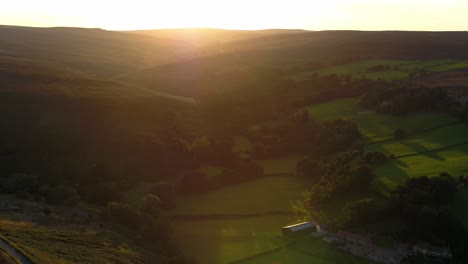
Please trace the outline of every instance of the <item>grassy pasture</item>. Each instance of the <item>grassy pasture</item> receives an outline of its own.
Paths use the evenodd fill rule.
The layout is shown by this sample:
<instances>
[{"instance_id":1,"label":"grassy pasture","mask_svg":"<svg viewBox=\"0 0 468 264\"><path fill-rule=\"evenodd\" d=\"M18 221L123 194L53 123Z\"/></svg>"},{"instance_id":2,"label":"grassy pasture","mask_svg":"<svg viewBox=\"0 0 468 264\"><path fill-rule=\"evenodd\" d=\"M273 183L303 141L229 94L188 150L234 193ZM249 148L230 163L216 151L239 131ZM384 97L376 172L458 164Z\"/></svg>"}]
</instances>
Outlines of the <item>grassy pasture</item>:
<instances>
[{"instance_id":1,"label":"grassy pasture","mask_svg":"<svg viewBox=\"0 0 468 264\"><path fill-rule=\"evenodd\" d=\"M371 112L361 112L356 103L357 99L343 99L309 107L308 110L312 117L322 120L341 118L349 119L356 122L364 136L367 143L377 142L382 140L391 139L395 129L403 127L409 134L441 125L457 122L456 119L444 113L419 113L402 117L376 114ZM456 175L468 172L468 146L461 146L453 148L411 156L385 162L374 167L377 177L373 183L374 189L382 194L386 194L407 178L426 175L430 176L445 172ZM397 156L421 152L460 143L468 142L466 138L468 127L462 124L456 124L442 127L409 137L400 141L392 140L367 146L367 150L377 150Z\"/></svg>"},{"instance_id":2,"label":"grassy pasture","mask_svg":"<svg viewBox=\"0 0 468 264\"><path fill-rule=\"evenodd\" d=\"M303 238L302 240L292 246L286 247L280 250L244 261L238 262L242 264L270 264L274 263L289 264L311 264L334 263L342 263L357 264L372 263L366 260L348 255L349 254L337 250L331 247L327 244L319 239L313 238Z\"/></svg>"},{"instance_id":3,"label":"grassy pasture","mask_svg":"<svg viewBox=\"0 0 468 264\"><path fill-rule=\"evenodd\" d=\"M260 253L286 244L281 233L281 228L286 225L301 221L291 216L280 216L264 216L244 218L221 219L201 220L175 220L173 223L175 227L175 234L182 249L184 254L196 257L200 263L228 263L246 257Z\"/></svg>"},{"instance_id":4,"label":"grassy pasture","mask_svg":"<svg viewBox=\"0 0 468 264\"><path fill-rule=\"evenodd\" d=\"M263 160L257 161L263 166L264 170L264 174L294 174L296 173L296 169L297 163L303 159L304 157L300 155L293 155L283 158L273 159Z\"/></svg>"},{"instance_id":5,"label":"grassy pasture","mask_svg":"<svg viewBox=\"0 0 468 264\"><path fill-rule=\"evenodd\" d=\"M270 211L292 211L293 206L302 198L301 193L309 188L311 184L308 180L290 176L273 176L247 182L202 194L180 197L176 202L177 208L168 214L181 215L232 215L227 218L203 218L203 220L178 218L174 220L175 232L184 253L188 255L196 256L201 263L226 263L265 251L285 244L281 234L281 226L302 221L299 216L283 214L273 215L247 216L234 216L239 215L263 213Z\"/></svg>"},{"instance_id":6,"label":"grassy pasture","mask_svg":"<svg viewBox=\"0 0 468 264\"><path fill-rule=\"evenodd\" d=\"M325 68L312 72L303 72L298 74L296 78L300 79L306 77L311 74L316 73L320 75L329 75L333 74L340 75L350 75L356 78L360 78L365 77L371 79L379 79L390 80L403 79L409 77L409 72L416 70L425 70L431 72L447 71L462 68L468 68L468 61L444 59L446 60L413 61L405 60L368 60ZM380 65L391 66L396 66L399 68L372 72L368 72L369 68Z\"/></svg>"},{"instance_id":7,"label":"grassy pasture","mask_svg":"<svg viewBox=\"0 0 468 264\"><path fill-rule=\"evenodd\" d=\"M226 214L252 214L270 211L290 211L295 202L303 197L301 193L308 190L312 183L308 179L290 176L273 176L242 183L210 192L194 195L179 197L176 202L177 207L170 214L187 215Z\"/></svg>"},{"instance_id":8,"label":"grassy pasture","mask_svg":"<svg viewBox=\"0 0 468 264\"><path fill-rule=\"evenodd\" d=\"M414 135L402 140L393 140L389 142L385 142L380 144L375 144L367 146L366 149L372 151L382 151L388 155L392 154L396 156L404 155L421 152L444 147L461 143L468 142L466 136L468 133L468 128L465 124L459 124L451 125L443 127L420 134Z\"/></svg>"},{"instance_id":9,"label":"grassy pasture","mask_svg":"<svg viewBox=\"0 0 468 264\"><path fill-rule=\"evenodd\" d=\"M413 133L419 130L425 129L445 124L456 122L456 119L444 113L421 113L404 116L378 115L371 111L364 111L357 106L358 99L354 98L337 100L322 104L312 106L307 108L312 118L320 120L328 120L340 118L352 120L358 125L361 132L368 143L388 139L393 137L393 132L398 128L403 128L409 133Z\"/></svg>"},{"instance_id":10,"label":"grassy pasture","mask_svg":"<svg viewBox=\"0 0 468 264\"><path fill-rule=\"evenodd\" d=\"M431 176L444 172L448 173L455 176L464 174L468 172L468 146L455 147L445 150L424 154L407 157L385 162L376 166L374 172L378 175L373 184L376 190L382 193L387 193L401 183L408 177Z\"/></svg>"}]
</instances>

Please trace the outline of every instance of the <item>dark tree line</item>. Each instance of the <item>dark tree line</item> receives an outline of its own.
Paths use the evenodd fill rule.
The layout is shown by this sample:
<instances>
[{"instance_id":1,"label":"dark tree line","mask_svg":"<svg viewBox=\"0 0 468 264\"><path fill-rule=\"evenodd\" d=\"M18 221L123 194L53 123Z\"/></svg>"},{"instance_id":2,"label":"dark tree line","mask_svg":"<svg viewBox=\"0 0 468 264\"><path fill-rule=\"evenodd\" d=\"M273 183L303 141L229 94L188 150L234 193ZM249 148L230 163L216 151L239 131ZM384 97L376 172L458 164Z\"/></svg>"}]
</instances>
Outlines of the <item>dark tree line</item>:
<instances>
[{"instance_id":1,"label":"dark tree line","mask_svg":"<svg viewBox=\"0 0 468 264\"><path fill-rule=\"evenodd\" d=\"M357 193L368 190L369 185L374 177L371 166L362 158L359 151L348 151L343 153L338 154L333 158L322 162L317 165L317 163L309 160L304 161L299 164L300 168L308 168L309 171L315 172L319 171L321 174L317 183L313 185L310 192L310 196L306 200L306 205L313 210L320 208L321 205L331 200L348 194ZM311 176L318 178L316 173Z\"/></svg>"},{"instance_id":2,"label":"dark tree line","mask_svg":"<svg viewBox=\"0 0 468 264\"><path fill-rule=\"evenodd\" d=\"M263 168L259 164L252 160L239 158L234 164L234 165L227 168L219 175L215 177L208 177L199 170L200 169L190 171L184 174L178 186L178 190L180 194L191 194L204 192L213 190L230 185L239 183L258 178L264 176Z\"/></svg>"},{"instance_id":3,"label":"dark tree line","mask_svg":"<svg viewBox=\"0 0 468 264\"><path fill-rule=\"evenodd\" d=\"M339 119L323 122L318 122L310 118L307 111L300 111L273 122L260 126L249 135L254 146L253 155L259 158L275 157L291 153L297 153L307 155L314 157L321 157L345 150L357 144L361 136L356 125L351 121Z\"/></svg>"},{"instance_id":4,"label":"dark tree line","mask_svg":"<svg viewBox=\"0 0 468 264\"><path fill-rule=\"evenodd\" d=\"M379 113L397 115L403 115L411 113L429 111L444 111L448 110L452 101L444 90L438 88L416 87L399 87L396 84L395 87L388 87L381 89L373 89L362 97L360 103L362 107L374 109Z\"/></svg>"}]
</instances>

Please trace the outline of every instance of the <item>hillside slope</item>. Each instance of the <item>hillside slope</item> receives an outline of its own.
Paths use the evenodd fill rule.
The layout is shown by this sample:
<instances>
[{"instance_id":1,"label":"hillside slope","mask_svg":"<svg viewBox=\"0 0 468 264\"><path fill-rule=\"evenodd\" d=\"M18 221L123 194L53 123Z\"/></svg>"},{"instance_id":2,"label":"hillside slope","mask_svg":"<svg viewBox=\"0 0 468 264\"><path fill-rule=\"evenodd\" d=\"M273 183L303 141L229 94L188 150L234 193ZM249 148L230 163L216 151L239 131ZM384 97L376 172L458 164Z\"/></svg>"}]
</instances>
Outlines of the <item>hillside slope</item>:
<instances>
[{"instance_id":1,"label":"hillside slope","mask_svg":"<svg viewBox=\"0 0 468 264\"><path fill-rule=\"evenodd\" d=\"M210 46L205 48L207 54L217 54L181 62L151 67L124 77L126 81L137 83L153 89L163 90L169 92L173 90L180 94L180 90L185 90L189 94L193 93L189 87L196 86L194 82L204 76L221 72L243 70L258 67L276 68L284 70L293 71L298 68L302 70L313 69L372 58L386 59L413 60L446 59L468 59L468 33L464 32L395 32L327 31L291 34L278 34L255 38L233 41L223 44L223 51L219 53L219 46Z\"/></svg>"},{"instance_id":2,"label":"hillside slope","mask_svg":"<svg viewBox=\"0 0 468 264\"><path fill-rule=\"evenodd\" d=\"M59 68L68 68L79 72L97 76L111 76L121 74L131 70L137 69L169 61L178 46L177 42L164 39L158 39L148 36L108 31L97 29L71 28L39 28L4 26L0 26L0 56L18 59L24 59L46 61Z\"/></svg>"}]
</instances>

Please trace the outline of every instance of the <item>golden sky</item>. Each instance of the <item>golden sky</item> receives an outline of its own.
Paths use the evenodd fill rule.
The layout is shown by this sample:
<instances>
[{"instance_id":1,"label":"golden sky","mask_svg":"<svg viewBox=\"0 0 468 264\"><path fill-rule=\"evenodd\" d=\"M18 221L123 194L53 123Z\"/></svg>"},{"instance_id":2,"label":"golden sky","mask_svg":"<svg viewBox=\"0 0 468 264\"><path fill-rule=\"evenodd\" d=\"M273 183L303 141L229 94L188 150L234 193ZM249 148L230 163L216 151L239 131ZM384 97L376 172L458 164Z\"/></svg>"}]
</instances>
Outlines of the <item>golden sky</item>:
<instances>
[{"instance_id":1,"label":"golden sky","mask_svg":"<svg viewBox=\"0 0 468 264\"><path fill-rule=\"evenodd\" d=\"M383 30L468 30L468 0L325 0L321 1L311 0L205 0L134 0L130 1L114 0L2 0L0 11L0 24L9 25L39 26L43 27L56 26L95 27L114 30L149 29L163 28L204 27L238 29L297 28L313 30L340 29Z\"/></svg>"}]
</instances>

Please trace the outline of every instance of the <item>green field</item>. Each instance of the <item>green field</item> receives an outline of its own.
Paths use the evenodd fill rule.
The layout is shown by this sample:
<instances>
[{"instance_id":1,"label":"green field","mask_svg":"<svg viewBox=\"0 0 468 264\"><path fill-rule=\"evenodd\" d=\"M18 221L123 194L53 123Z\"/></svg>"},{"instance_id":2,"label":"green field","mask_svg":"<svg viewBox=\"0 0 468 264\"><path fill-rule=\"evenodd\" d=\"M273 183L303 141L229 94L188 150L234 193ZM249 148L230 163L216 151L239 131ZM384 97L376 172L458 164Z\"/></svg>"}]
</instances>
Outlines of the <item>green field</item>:
<instances>
[{"instance_id":1,"label":"green field","mask_svg":"<svg viewBox=\"0 0 468 264\"><path fill-rule=\"evenodd\" d=\"M466 125L460 123L439 128L423 133L408 137L403 140L392 140L392 141L379 144L375 144L367 146L366 149L370 151L381 151L389 155L390 154L397 156L418 153L430 150L467 142L468 128Z\"/></svg>"},{"instance_id":2,"label":"green field","mask_svg":"<svg viewBox=\"0 0 468 264\"><path fill-rule=\"evenodd\" d=\"M228 263L242 258L260 253L286 244L281 233L281 228L287 224L299 222L300 221L292 216L267 216L243 218L200 220L177 220L173 222L178 243L182 247L184 254L196 257L200 263Z\"/></svg>"},{"instance_id":3,"label":"green field","mask_svg":"<svg viewBox=\"0 0 468 264\"><path fill-rule=\"evenodd\" d=\"M360 78L365 77L371 79L377 79L392 80L403 79L409 77L409 73L416 70L425 70L431 72L447 71L462 68L468 68L468 61L458 60L450 60L446 59L444 60L416 61L400 60L367 60L354 63L330 67L310 72L302 72L298 74L296 78L300 79L306 77L311 74L316 73L320 75L329 75L333 74L340 75L350 75L356 78ZM396 69L391 69L373 72L368 71L369 68L382 65L396 67Z\"/></svg>"},{"instance_id":4,"label":"green field","mask_svg":"<svg viewBox=\"0 0 468 264\"><path fill-rule=\"evenodd\" d=\"M398 159L386 162L380 165L375 166L375 171L377 178L373 183L376 190L382 193L386 193L409 177L428 176L432 176L437 175L443 172L446 172L454 176L462 175L468 172L468 146L462 146L432 153L417 155Z\"/></svg>"},{"instance_id":5,"label":"green field","mask_svg":"<svg viewBox=\"0 0 468 264\"><path fill-rule=\"evenodd\" d=\"M357 123L361 132L365 136L365 144L375 143L367 146L365 150L378 151L397 156L423 152L456 144L467 142L468 126L461 124L453 124L458 120L444 113L419 113L402 117L376 114L372 112L362 112L356 104L357 99L343 99L307 108L312 117L321 120L340 118L349 119ZM444 172L455 175L459 175L468 172L468 145L456 147L400 158L374 166L377 177L373 183L374 189L381 193L386 194L409 177L414 177L426 175L431 176ZM415 134L399 141L392 140L392 134L396 128L402 128L409 134ZM418 132L440 126L446 124L451 124L420 133ZM377 142L390 139L391 140L375 144Z\"/></svg>"},{"instance_id":6,"label":"green field","mask_svg":"<svg viewBox=\"0 0 468 264\"><path fill-rule=\"evenodd\" d=\"M243 264L270 264L274 263L289 264L311 264L334 263L342 263L357 264L372 263L368 261L360 258L351 256L341 251L334 249L324 242L319 239L313 238L306 238L293 245L271 253L256 257L243 261L237 262Z\"/></svg>"},{"instance_id":7,"label":"green field","mask_svg":"<svg viewBox=\"0 0 468 264\"><path fill-rule=\"evenodd\" d=\"M173 222L176 235L184 253L196 257L202 263L226 263L261 253L268 250L287 244L281 233L281 228L286 225L306 220L303 216L292 214L295 206L300 204L303 198L302 193L308 190L312 183L309 179L293 176L272 176L244 183L203 194L183 197L176 202L177 208L169 213L175 215L189 216L204 215L230 215L225 217L213 216L198 218L182 217L176 218ZM335 261L342 260L346 263L363 263L361 262L352 262L354 258L336 251L326 244L320 242L320 245L310 244L309 255L301 253L301 260L305 263L336 263ZM277 261L294 253L288 252L279 256L274 254L266 260L260 259L256 262L245 262L249 263L269 263L264 261ZM283 213L275 213L268 215L254 215L270 211L287 211ZM303 263L292 259L291 261L282 263Z\"/></svg>"},{"instance_id":8,"label":"green field","mask_svg":"<svg viewBox=\"0 0 468 264\"><path fill-rule=\"evenodd\" d=\"M313 183L307 179L293 176L272 176L238 184L210 192L197 195L192 195L179 197L176 202L176 207L170 214L185 215L227 214L249 214L260 213L270 211L290 211L293 205L302 198L301 193L308 190Z\"/></svg>"},{"instance_id":9,"label":"green field","mask_svg":"<svg viewBox=\"0 0 468 264\"><path fill-rule=\"evenodd\" d=\"M256 216L234 216L239 215L264 213L270 211L292 211L293 206L302 199L301 193L307 190L311 185L310 181L292 176L273 176L247 182L206 193L179 198L176 202L177 209L167 213L178 215L229 215L233 217L223 218L212 218L200 220L194 219L175 220L176 234L185 254L196 256L203 263L225 263L265 251L285 243L281 237L281 227L301 220L299 216L285 214Z\"/></svg>"},{"instance_id":10,"label":"green field","mask_svg":"<svg viewBox=\"0 0 468 264\"><path fill-rule=\"evenodd\" d=\"M379 78L387 80L396 79L402 79L408 77L408 72L399 70L388 70L376 72L367 72L368 68L381 65L395 66L399 66L412 63L416 61L392 60L368 60L355 63L336 66L323 69L317 71L318 74L323 75L337 74L338 75L351 75L358 78L365 76L371 79L377 79Z\"/></svg>"},{"instance_id":11,"label":"green field","mask_svg":"<svg viewBox=\"0 0 468 264\"><path fill-rule=\"evenodd\" d=\"M349 98L334 101L327 103L312 106L307 108L312 118L320 120L328 120L340 118L352 120L359 126L359 129L368 143L388 139L393 137L393 133L397 128L401 128L405 129L407 133L413 133L423 129L434 127L440 125L452 123L458 120L444 113L421 113L404 116L379 115L371 111L365 111L357 106L358 99L354 98Z\"/></svg>"},{"instance_id":12,"label":"green field","mask_svg":"<svg viewBox=\"0 0 468 264\"><path fill-rule=\"evenodd\" d=\"M297 163L303 159L304 159L304 156L298 155L293 155L283 158L263 160L261 160L257 161L263 166L265 175L266 174L294 174L296 173L296 169Z\"/></svg>"}]
</instances>

